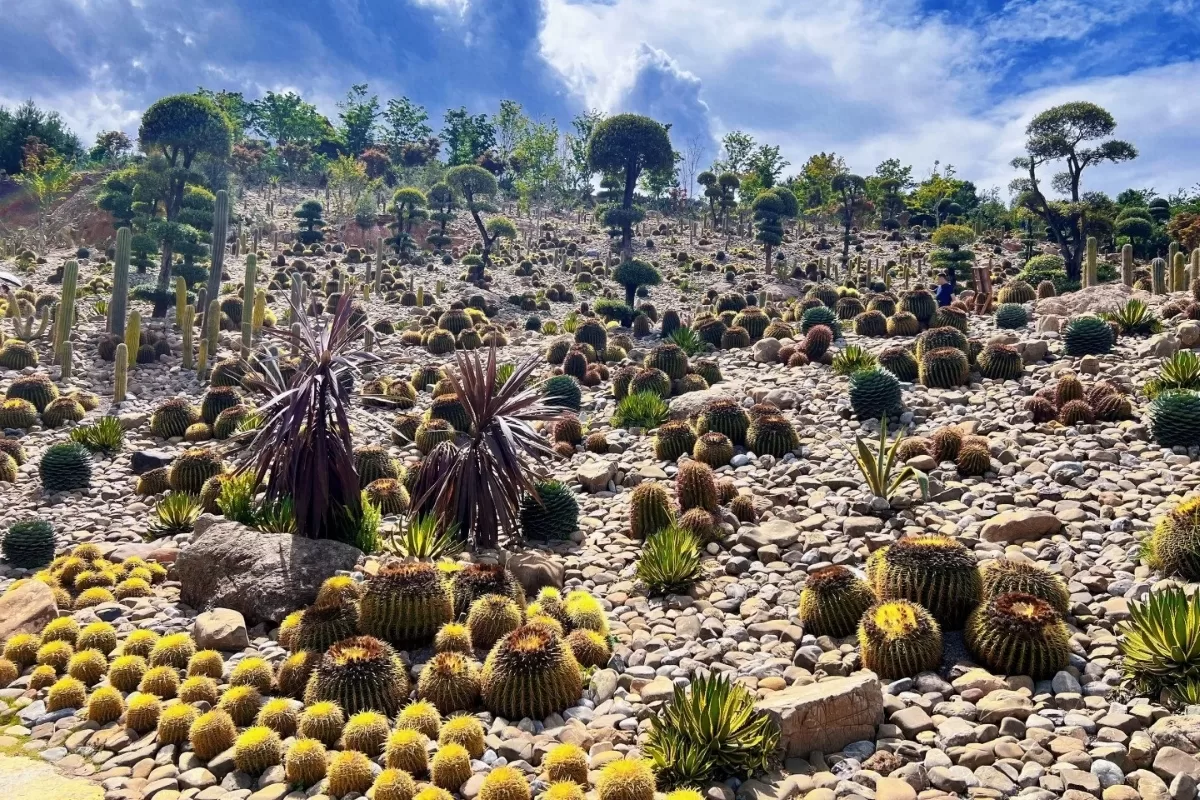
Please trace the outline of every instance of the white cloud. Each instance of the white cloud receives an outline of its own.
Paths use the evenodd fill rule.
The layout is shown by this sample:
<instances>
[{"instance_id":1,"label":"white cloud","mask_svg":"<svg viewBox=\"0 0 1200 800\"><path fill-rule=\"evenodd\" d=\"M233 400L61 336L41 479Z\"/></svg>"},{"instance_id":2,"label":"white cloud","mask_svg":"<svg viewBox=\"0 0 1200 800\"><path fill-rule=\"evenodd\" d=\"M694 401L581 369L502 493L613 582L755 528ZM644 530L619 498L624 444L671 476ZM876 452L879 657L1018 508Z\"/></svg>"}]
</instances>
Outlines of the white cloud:
<instances>
[{"instance_id":1,"label":"white cloud","mask_svg":"<svg viewBox=\"0 0 1200 800\"><path fill-rule=\"evenodd\" d=\"M1086 99L1108 108L1118 120L1117 134L1136 143L1143 155L1131 164L1097 167L1084 178L1089 187L1115 191L1130 185L1153 185L1164 191L1200 182L1200 161L1195 154L1192 130L1200 115L1200 98L1190 87L1200 84L1200 62L1194 61L1098 79L1059 78L1056 88L1027 90L998 101L998 75L1011 65L1008 47L1056 38L1073 40L1148 11L1119 0L1012 0L997 14L963 23L923 12L909 0L812 5L760 0L610 0L604 3L546 0L546 20L542 33L542 55L585 103L609 111L625 110L644 63L638 56L646 47L663 54L698 87L697 100L710 108L716 135L737 127L766 142L780 144L795 170L813 152L833 150L845 156L852 169L868 174L883 159L896 156L924 175L937 160L955 165L959 175L985 187L1005 187L1014 174L1008 162L1021 152L1025 126L1035 113L1060 102ZM1046 71L1039 80L1044 83L1056 73Z\"/></svg>"}]
</instances>

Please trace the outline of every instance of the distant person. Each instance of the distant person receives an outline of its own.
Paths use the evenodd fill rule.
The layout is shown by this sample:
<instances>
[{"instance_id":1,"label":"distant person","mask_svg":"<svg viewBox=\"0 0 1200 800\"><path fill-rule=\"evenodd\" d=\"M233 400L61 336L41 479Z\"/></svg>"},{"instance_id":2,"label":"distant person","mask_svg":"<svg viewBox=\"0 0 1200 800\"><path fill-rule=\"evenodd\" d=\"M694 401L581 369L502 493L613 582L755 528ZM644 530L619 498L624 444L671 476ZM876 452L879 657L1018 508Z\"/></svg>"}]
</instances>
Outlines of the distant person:
<instances>
[{"instance_id":1,"label":"distant person","mask_svg":"<svg viewBox=\"0 0 1200 800\"><path fill-rule=\"evenodd\" d=\"M953 275L948 273L938 274L936 279L937 287L935 292L937 301L939 307L949 306L953 302L955 287L953 281Z\"/></svg>"}]
</instances>

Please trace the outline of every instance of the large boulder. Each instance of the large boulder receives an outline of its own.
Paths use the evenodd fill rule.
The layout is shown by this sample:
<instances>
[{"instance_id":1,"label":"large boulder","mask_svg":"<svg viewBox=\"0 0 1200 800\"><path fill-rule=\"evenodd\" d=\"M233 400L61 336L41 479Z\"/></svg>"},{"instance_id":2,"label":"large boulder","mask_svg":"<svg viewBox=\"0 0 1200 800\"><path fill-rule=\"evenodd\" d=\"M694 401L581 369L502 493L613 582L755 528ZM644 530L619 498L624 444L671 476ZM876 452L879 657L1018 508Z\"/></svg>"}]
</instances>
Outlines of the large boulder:
<instances>
[{"instance_id":1,"label":"large boulder","mask_svg":"<svg viewBox=\"0 0 1200 800\"><path fill-rule=\"evenodd\" d=\"M0 642L17 633L40 633L46 624L58 617L58 610L53 593L48 585L39 580L29 580L12 590L0 595Z\"/></svg>"},{"instance_id":2,"label":"large boulder","mask_svg":"<svg viewBox=\"0 0 1200 800\"><path fill-rule=\"evenodd\" d=\"M834 753L852 742L874 740L877 726L883 722L884 714L882 690L877 676L868 670L847 677L830 679L807 685L796 685L775 693L757 702L755 708L773 717L779 726L784 757L806 757L815 750L825 753Z\"/></svg>"},{"instance_id":3,"label":"large boulder","mask_svg":"<svg viewBox=\"0 0 1200 800\"><path fill-rule=\"evenodd\" d=\"M983 524L981 535L983 541L995 543L1018 543L1047 538L1061 531L1062 523L1053 513L1040 509L1015 509L998 514Z\"/></svg>"},{"instance_id":4,"label":"large boulder","mask_svg":"<svg viewBox=\"0 0 1200 800\"><path fill-rule=\"evenodd\" d=\"M240 612L249 626L264 622L278 622L291 612L311 604L322 582L337 572L351 570L363 554L357 548L337 541L312 539L286 534L259 533L233 522L223 522L208 526L182 550L175 564L174 573L181 586L180 597L182 602L199 610L222 608Z\"/></svg>"}]
</instances>

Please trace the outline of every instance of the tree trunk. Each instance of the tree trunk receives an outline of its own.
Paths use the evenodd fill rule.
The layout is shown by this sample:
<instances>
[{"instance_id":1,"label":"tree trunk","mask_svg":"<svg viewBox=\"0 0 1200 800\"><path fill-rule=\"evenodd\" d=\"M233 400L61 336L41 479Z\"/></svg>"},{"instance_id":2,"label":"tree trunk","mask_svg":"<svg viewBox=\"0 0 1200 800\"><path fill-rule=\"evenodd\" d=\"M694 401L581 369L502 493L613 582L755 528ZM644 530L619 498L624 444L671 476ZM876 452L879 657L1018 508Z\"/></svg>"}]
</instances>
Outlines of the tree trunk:
<instances>
[{"instance_id":1,"label":"tree trunk","mask_svg":"<svg viewBox=\"0 0 1200 800\"><path fill-rule=\"evenodd\" d=\"M626 305L633 309L635 301L636 285L626 285L625 287Z\"/></svg>"},{"instance_id":2,"label":"tree trunk","mask_svg":"<svg viewBox=\"0 0 1200 800\"><path fill-rule=\"evenodd\" d=\"M632 259L632 222L630 215L633 203L633 197L638 173L632 165L626 165L626 177L623 200L623 207L626 212L622 225L622 260L627 261Z\"/></svg>"}]
</instances>

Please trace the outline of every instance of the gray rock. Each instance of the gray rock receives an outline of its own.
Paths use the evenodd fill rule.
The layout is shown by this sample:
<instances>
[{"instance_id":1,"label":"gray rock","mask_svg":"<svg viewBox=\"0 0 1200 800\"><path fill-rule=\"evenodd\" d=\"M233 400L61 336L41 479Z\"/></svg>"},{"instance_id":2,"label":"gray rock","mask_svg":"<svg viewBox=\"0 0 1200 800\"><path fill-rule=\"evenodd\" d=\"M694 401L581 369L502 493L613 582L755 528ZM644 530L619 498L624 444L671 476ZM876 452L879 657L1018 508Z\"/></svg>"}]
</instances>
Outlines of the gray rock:
<instances>
[{"instance_id":1,"label":"gray rock","mask_svg":"<svg viewBox=\"0 0 1200 800\"><path fill-rule=\"evenodd\" d=\"M279 621L293 611L311 604L322 582L337 572L351 570L363 554L356 548L338 541L309 539L300 536L254 532L237 523L227 522L212 526L182 550L175 566L175 575L180 583L180 600L196 609L225 608L240 612L248 625Z\"/></svg>"},{"instance_id":2,"label":"gray rock","mask_svg":"<svg viewBox=\"0 0 1200 800\"><path fill-rule=\"evenodd\" d=\"M781 731L781 746L786 756L806 756L815 749L828 753L837 751L853 742L874 739L876 726L883 721L883 695L878 679L872 672L860 672L849 677L831 679L808 685L794 685L758 701L755 708L774 717Z\"/></svg>"}]
</instances>

